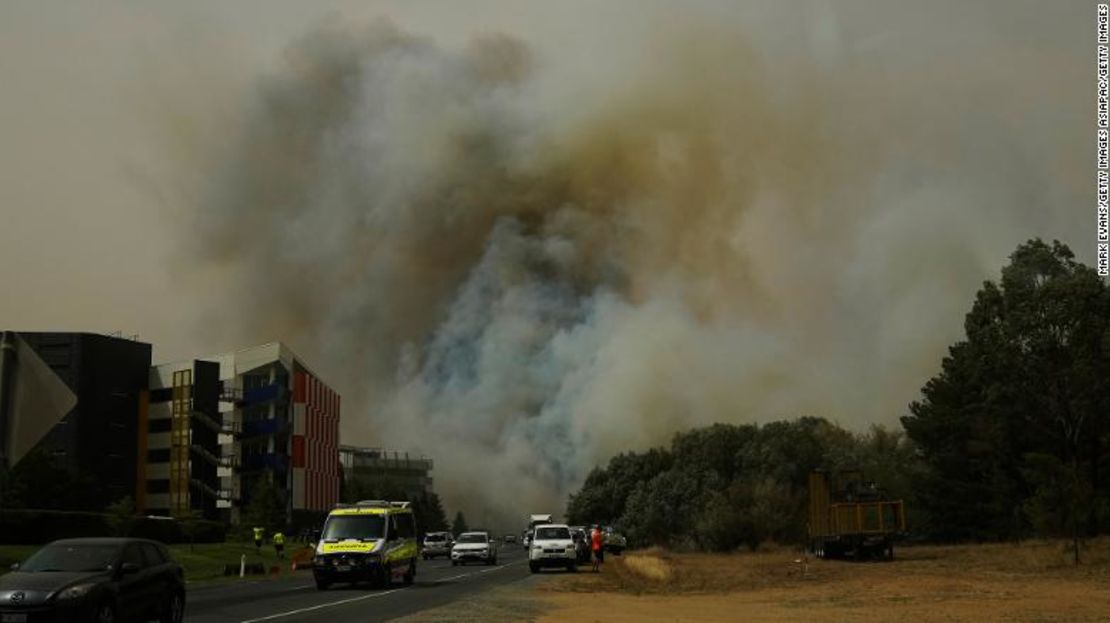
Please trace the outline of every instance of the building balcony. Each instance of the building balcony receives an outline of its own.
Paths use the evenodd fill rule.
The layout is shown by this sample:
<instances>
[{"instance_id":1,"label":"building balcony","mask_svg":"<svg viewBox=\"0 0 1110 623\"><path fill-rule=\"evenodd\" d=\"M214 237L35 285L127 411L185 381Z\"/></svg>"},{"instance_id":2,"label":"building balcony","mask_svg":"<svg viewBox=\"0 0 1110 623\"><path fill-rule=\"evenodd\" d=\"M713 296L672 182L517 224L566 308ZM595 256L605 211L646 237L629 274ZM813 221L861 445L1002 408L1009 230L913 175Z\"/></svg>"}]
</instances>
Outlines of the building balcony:
<instances>
[{"instance_id":1,"label":"building balcony","mask_svg":"<svg viewBox=\"0 0 1110 623\"><path fill-rule=\"evenodd\" d=\"M244 422L241 437L248 439L258 437L268 437L285 431L289 428L289 424L284 418L269 418Z\"/></svg>"},{"instance_id":2,"label":"building balcony","mask_svg":"<svg viewBox=\"0 0 1110 623\"><path fill-rule=\"evenodd\" d=\"M289 393L287 388L280 384L277 383L269 385L242 391L241 405L246 406L250 406L278 400L286 398Z\"/></svg>"},{"instance_id":3,"label":"building balcony","mask_svg":"<svg viewBox=\"0 0 1110 623\"><path fill-rule=\"evenodd\" d=\"M243 464L244 468L249 470L262 469L269 469L277 471L287 471L289 460L287 456L281 454L269 453L270 454L252 455L243 457Z\"/></svg>"}]
</instances>

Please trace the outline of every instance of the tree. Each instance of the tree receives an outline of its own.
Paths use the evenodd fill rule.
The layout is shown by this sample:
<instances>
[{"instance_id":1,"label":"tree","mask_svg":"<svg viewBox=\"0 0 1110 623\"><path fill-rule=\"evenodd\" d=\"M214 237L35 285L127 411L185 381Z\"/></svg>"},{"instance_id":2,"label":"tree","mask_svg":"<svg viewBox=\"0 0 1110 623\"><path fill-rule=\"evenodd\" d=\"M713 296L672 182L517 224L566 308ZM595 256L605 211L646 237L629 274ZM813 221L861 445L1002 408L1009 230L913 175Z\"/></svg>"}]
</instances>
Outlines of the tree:
<instances>
[{"instance_id":1,"label":"tree","mask_svg":"<svg viewBox=\"0 0 1110 623\"><path fill-rule=\"evenodd\" d=\"M285 503L281 491L264 476L253 479L251 486L247 490L249 494L248 500L243 509L241 525L248 530L254 527L261 527L268 533L284 527L286 523Z\"/></svg>"},{"instance_id":2,"label":"tree","mask_svg":"<svg viewBox=\"0 0 1110 623\"><path fill-rule=\"evenodd\" d=\"M109 516L108 521L109 525L116 536L127 536L135 513L134 502L129 495L106 507L106 512Z\"/></svg>"},{"instance_id":3,"label":"tree","mask_svg":"<svg viewBox=\"0 0 1110 623\"><path fill-rule=\"evenodd\" d=\"M452 534L458 535L468 531L469 529L467 523L461 510L457 512L452 525Z\"/></svg>"},{"instance_id":4,"label":"tree","mask_svg":"<svg viewBox=\"0 0 1110 623\"><path fill-rule=\"evenodd\" d=\"M1069 491L1105 498L1107 492L1100 466L1110 415L1110 296L1106 285L1091 268L1080 265L1066 245L1031 240L1014 251L999 283L985 282L965 320L966 339L952 346L939 374L926 384L921 401L913 403L902 423L929 468L921 477L922 498L930 508L932 529L944 537L1003 538L1020 536L1030 517L1019 509L1040 509L1034 522L1043 529L1043 483L1058 478L1060 465L1071 469ZM1077 553L1081 529L1092 534L1103 530L1097 504L1083 505L1079 500L1065 504L1072 509L1084 508L1084 518L1072 514L1072 535ZM1045 459L1054 456L1058 465Z\"/></svg>"},{"instance_id":5,"label":"tree","mask_svg":"<svg viewBox=\"0 0 1110 623\"><path fill-rule=\"evenodd\" d=\"M448 522L439 496L433 492L427 492L426 494L417 506L419 513L417 520L418 528L424 532L439 532L448 530Z\"/></svg>"},{"instance_id":6,"label":"tree","mask_svg":"<svg viewBox=\"0 0 1110 623\"><path fill-rule=\"evenodd\" d=\"M89 475L73 473L41 446L29 452L20 462L0 475L0 500L5 508L15 508L84 511L102 511L106 505L104 487Z\"/></svg>"},{"instance_id":7,"label":"tree","mask_svg":"<svg viewBox=\"0 0 1110 623\"><path fill-rule=\"evenodd\" d=\"M567 517L571 524L613 523L625 514L625 507L637 484L648 481L669 468L673 461L671 453L661 448L653 448L644 453L622 453L612 458L606 468L596 468L590 473L578 494L572 494L568 500Z\"/></svg>"}]
</instances>

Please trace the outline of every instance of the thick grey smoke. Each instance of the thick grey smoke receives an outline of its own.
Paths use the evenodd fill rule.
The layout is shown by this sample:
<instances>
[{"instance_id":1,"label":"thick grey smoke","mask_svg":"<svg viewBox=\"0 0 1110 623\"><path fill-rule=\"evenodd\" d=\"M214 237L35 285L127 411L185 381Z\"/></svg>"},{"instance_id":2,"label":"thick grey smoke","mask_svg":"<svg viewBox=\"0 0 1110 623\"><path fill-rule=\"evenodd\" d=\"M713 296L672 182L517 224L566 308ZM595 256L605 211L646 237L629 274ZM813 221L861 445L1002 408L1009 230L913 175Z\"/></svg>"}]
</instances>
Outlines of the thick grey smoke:
<instances>
[{"instance_id":1,"label":"thick grey smoke","mask_svg":"<svg viewBox=\"0 0 1110 623\"><path fill-rule=\"evenodd\" d=\"M839 14L824 10L790 12L789 47L760 30L784 23L684 16L660 21L635 41L593 46L597 62L581 65L585 53L535 45L513 33L476 35L468 47L453 49L381 21L366 27L324 28L291 45L281 69L265 77L247 107L245 128L209 164L192 251L234 281L234 304L222 312L245 319L230 332L243 339L288 339L338 385L345 398L344 436L355 442L422 450L437 460L437 489L479 521L562 507L565 496L597 464L617 452L666 442L675 431L716 421L758 421L813 413L853 426L893 422L956 337L976 286L998 270L1007 253L1029 235L1072 238L1086 215L1073 204L1087 197L1067 171L1081 135L1061 122L1077 109L1067 42L1028 43L1032 27L1056 28L1031 19L999 33L988 11L942 31L943 16Z\"/></svg>"}]
</instances>

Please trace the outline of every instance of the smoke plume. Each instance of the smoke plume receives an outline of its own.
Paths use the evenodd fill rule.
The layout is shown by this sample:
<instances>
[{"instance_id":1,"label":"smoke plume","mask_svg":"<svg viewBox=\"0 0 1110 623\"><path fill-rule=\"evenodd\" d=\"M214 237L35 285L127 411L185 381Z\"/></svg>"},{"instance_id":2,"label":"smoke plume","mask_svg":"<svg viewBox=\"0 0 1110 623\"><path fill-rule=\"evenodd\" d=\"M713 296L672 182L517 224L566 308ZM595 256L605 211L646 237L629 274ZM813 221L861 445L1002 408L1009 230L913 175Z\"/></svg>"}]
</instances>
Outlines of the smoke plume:
<instances>
[{"instance_id":1,"label":"smoke plume","mask_svg":"<svg viewBox=\"0 0 1110 623\"><path fill-rule=\"evenodd\" d=\"M989 30L994 14L963 16L966 24L924 33L934 16L859 12L859 17L797 11L790 46L759 33L759 23L670 15L609 56L604 43L561 62L559 50L514 33L477 33L466 46L449 46L388 23L323 27L291 45L278 68L262 78L244 108L242 129L207 164L190 255L230 280L231 305L221 313L238 340L282 339L292 343L344 395L344 438L352 442L421 451L436 460L436 489L478 521L556 511L592 467L618 452L667 442L675 431L719 421L740 422L819 414L853 427L894 422L956 338L975 289L1020 241L1032 235L1067 238L1076 232L1073 204L1086 196L1066 173L1078 134L1059 123L1073 111L1067 46L1029 48L1022 33L1036 26L1023 22L1001 40L960 38L967 28Z\"/></svg>"}]
</instances>

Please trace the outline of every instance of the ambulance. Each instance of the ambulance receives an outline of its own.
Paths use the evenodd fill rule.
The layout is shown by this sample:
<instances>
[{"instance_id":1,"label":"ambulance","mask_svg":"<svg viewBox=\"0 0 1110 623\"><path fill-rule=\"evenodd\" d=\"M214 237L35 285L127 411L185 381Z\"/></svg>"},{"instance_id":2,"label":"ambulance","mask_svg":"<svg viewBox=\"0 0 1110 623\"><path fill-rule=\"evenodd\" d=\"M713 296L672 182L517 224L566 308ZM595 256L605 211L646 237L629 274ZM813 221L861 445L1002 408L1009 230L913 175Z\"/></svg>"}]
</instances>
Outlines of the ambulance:
<instances>
[{"instance_id":1,"label":"ambulance","mask_svg":"<svg viewBox=\"0 0 1110 623\"><path fill-rule=\"evenodd\" d=\"M340 504L330 512L323 527L313 560L313 574L317 588L324 591L336 582L370 582L383 588L398 581L408 586L414 582L419 554L414 516L409 502L393 502L377 500L367 500L351 504Z\"/></svg>"}]
</instances>

